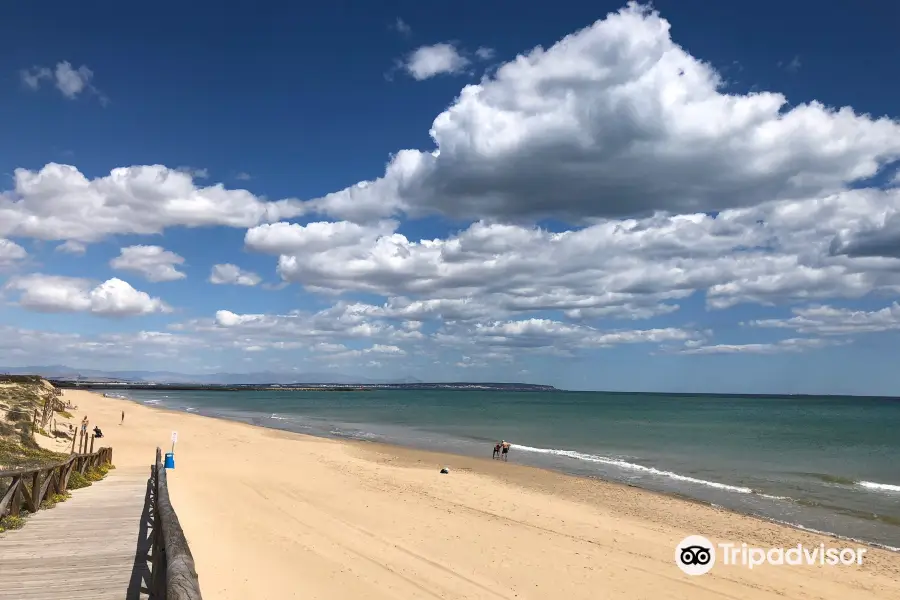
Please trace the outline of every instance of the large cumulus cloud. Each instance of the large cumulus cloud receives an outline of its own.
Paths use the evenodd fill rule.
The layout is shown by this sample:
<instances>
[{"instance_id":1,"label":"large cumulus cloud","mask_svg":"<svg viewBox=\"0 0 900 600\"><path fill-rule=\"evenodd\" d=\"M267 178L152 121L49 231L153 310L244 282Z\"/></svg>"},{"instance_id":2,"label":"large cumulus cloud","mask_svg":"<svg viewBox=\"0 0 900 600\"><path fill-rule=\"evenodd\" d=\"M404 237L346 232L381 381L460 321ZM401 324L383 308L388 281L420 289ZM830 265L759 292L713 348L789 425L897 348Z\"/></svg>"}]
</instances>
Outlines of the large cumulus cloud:
<instances>
[{"instance_id":1,"label":"large cumulus cloud","mask_svg":"<svg viewBox=\"0 0 900 600\"><path fill-rule=\"evenodd\" d=\"M900 123L857 113L850 107L833 109L816 102L791 107L784 95L770 91L743 95L729 93L714 68L689 54L671 39L669 22L648 8L633 3L546 49L538 47L507 63L475 85L466 86L452 105L435 119L430 132L435 150L402 150L393 157L382 179L358 184L313 202L323 214L358 221L403 211L413 214L434 211L456 217L509 219L551 217L574 221L587 217L619 217L660 210L675 212L711 212L773 200L796 199L837 192L852 182L875 175L884 164L900 157Z\"/></svg>"}]
</instances>

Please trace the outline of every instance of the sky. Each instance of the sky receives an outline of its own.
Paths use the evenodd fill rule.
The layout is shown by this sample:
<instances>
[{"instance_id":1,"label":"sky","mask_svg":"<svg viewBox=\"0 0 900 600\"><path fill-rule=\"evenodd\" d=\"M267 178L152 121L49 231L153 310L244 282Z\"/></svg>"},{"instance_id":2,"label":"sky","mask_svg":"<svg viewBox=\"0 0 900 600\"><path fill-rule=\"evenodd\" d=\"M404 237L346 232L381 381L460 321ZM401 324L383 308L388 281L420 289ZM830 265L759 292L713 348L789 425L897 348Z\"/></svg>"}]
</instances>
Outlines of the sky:
<instances>
[{"instance_id":1,"label":"sky","mask_svg":"<svg viewBox=\"0 0 900 600\"><path fill-rule=\"evenodd\" d=\"M336 373L383 379L413 377L428 381L520 381L581 390L900 395L895 353L900 337L900 82L888 73L900 60L895 31L900 9L891 3L719 3L661 0L652 5L615 2L462 2L448 4L335 2L303 7L294 3L156 3L153 10L53 2L10 5L0 25L0 177L0 367L61 364L80 369L216 372Z\"/></svg>"}]
</instances>

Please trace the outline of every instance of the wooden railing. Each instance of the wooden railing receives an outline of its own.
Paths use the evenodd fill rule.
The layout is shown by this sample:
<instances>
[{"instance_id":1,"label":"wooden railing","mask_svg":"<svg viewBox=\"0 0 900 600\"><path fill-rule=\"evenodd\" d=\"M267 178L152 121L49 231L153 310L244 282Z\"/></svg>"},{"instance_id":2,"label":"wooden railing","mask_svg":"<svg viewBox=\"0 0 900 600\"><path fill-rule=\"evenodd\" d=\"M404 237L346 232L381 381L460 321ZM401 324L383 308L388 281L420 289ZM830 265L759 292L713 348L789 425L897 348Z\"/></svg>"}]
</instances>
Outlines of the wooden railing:
<instances>
[{"instance_id":1,"label":"wooden railing","mask_svg":"<svg viewBox=\"0 0 900 600\"><path fill-rule=\"evenodd\" d=\"M169 497L166 472L162 459L161 449L157 448L155 464L152 469L152 499L151 503L153 519L150 598L162 600L201 600L201 596L198 578L192 556L182 529Z\"/></svg>"},{"instance_id":2,"label":"wooden railing","mask_svg":"<svg viewBox=\"0 0 900 600\"><path fill-rule=\"evenodd\" d=\"M0 500L0 518L10 515L18 516L23 507L33 513L39 510L44 499L51 493L63 494L66 490L70 476L75 470L83 474L89 468L112 462L112 448L102 448L95 452L71 455L68 459L57 463L34 468L0 471L0 480L11 477L11 482Z\"/></svg>"}]
</instances>

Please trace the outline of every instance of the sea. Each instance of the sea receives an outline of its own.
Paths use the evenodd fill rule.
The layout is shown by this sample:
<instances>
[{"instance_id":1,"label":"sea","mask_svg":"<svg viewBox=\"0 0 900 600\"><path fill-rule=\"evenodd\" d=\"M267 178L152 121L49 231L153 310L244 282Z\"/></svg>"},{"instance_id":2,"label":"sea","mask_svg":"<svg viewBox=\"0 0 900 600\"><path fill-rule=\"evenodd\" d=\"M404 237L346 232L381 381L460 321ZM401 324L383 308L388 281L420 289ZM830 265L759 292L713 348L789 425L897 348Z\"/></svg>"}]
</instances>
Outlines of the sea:
<instances>
[{"instance_id":1,"label":"sea","mask_svg":"<svg viewBox=\"0 0 900 600\"><path fill-rule=\"evenodd\" d=\"M374 441L472 456L491 456L493 444L502 438L512 443L510 461L627 484L684 497L806 529L870 543L900 552L900 399L828 396L733 396L544 391L519 392L467 390L385 390L334 392L125 390L122 395L140 403L324 437Z\"/></svg>"}]
</instances>

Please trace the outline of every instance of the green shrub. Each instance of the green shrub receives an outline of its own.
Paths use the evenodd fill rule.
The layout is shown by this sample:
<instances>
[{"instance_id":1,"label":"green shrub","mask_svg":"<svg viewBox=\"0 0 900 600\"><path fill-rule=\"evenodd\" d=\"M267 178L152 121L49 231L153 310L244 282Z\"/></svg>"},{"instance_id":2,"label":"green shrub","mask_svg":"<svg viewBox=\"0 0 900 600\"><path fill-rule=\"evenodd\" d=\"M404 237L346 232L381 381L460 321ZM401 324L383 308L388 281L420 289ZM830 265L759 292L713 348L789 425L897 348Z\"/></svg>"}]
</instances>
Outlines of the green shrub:
<instances>
[{"instance_id":1,"label":"green shrub","mask_svg":"<svg viewBox=\"0 0 900 600\"><path fill-rule=\"evenodd\" d=\"M9 515L0 519L0 532L11 530L21 529L25 523L25 518L28 513L23 511L23 513L17 516Z\"/></svg>"},{"instance_id":2,"label":"green shrub","mask_svg":"<svg viewBox=\"0 0 900 600\"><path fill-rule=\"evenodd\" d=\"M41 508L45 509L49 509L54 507L58 504L64 502L70 498L71 498L71 493L67 491L65 493L61 494L56 493L50 494L43 500L41 504Z\"/></svg>"},{"instance_id":3,"label":"green shrub","mask_svg":"<svg viewBox=\"0 0 900 600\"><path fill-rule=\"evenodd\" d=\"M42 507L47 508L51 508L58 504L66 501L72 496L68 491L63 494L51 494L46 497L42 503ZM43 506L46 504L48 506Z\"/></svg>"},{"instance_id":4,"label":"green shrub","mask_svg":"<svg viewBox=\"0 0 900 600\"><path fill-rule=\"evenodd\" d=\"M109 470L109 465L103 464L97 467L91 467L87 470L85 474L86 478L90 481L99 481L106 477Z\"/></svg>"},{"instance_id":5,"label":"green shrub","mask_svg":"<svg viewBox=\"0 0 900 600\"><path fill-rule=\"evenodd\" d=\"M66 458L64 454L42 449L27 435L27 439L17 440L0 437L0 463L7 468L26 468L59 461ZM2 427L0 427L0 433L2 433Z\"/></svg>"},{"instance_id":6,"label":"green shrub","mask_svg":"<svg viewBox=\"0 0 900 600\"><path fill-rule=\"evenodd\" d=\"M84 475L77 471L73 471L70 475L68 480L67 489L72 490L76 489L80 489L92 485L92 482Z\"/></svg>"}]
</instances>

